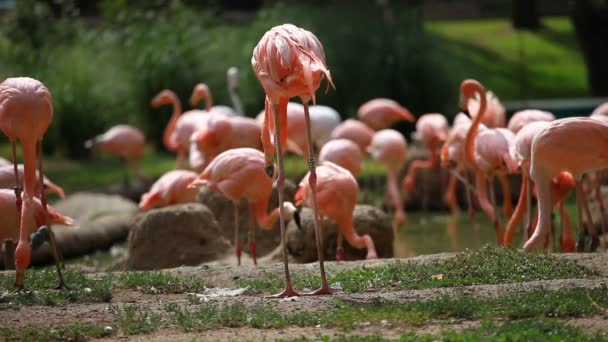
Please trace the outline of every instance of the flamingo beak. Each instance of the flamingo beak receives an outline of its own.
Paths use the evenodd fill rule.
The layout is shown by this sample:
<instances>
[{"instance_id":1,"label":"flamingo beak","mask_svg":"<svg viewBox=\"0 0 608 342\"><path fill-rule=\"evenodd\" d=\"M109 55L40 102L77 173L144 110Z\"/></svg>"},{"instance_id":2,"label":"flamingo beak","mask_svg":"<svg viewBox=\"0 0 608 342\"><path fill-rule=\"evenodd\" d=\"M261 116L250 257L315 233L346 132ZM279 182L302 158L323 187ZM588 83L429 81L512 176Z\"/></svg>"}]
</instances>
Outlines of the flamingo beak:
<instances>
[{"instance_id":1,"label":"flamingo beak","mask_svg":"<svg viewBox=\"0 0 608 342\"><path fill-rule=\"evenodd\" d=\"M468 100L461 92L459 100L459 106L462 112L464 113L468 116L470 116L468 108Z\"/></svg>"},{"instance_id":2,"label":"flamingo beak","mask_svg":"<svg viewBox=\"0 0 608 342\"><path fill-rule=\"evenodd\" d=\"M196 107L203 97L200 91L196 91L196 89L192 94L189 100L191 107Z\"/></svg>"},{"instance_id":3,"label":"flamingo beak","mask_svg":"<svg viewBox=\"0 0 608 342\"><path fill-rule=\"evenodd\" d=\"M65 193L63 189L59 186L49 181L45 181L44 183L45 191L46 189L49 193L53 193L57 195L62 199L66 198L65 197Z\"/></svg>"}]
</instances>

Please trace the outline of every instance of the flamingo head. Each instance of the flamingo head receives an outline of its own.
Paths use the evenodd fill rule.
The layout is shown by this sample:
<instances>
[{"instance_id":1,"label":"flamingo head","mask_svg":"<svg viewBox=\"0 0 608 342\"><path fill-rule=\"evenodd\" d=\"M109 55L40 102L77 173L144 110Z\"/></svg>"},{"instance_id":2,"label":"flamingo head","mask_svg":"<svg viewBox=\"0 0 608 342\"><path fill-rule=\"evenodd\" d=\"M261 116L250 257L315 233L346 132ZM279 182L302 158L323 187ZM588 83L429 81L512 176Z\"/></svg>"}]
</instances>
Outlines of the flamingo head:
<instances>
[{"instance_id":1,"label":"flamingo head","mask_svg":"<svg viewBox=\"0 0 608 342\"><path fill-rule=\"evenodd\" d=\"M163 90L155 96L151 102L151 106L154 108L157 108L164 105L172 104L176 98L176 95L170 90L167 89Z\"/></svg>"},{"instance_id":2,"label":"flamingo head","mask_svg":"<svg viewBox=\"0 0 608 342\"><path fill-rule=\"evenodd\" d=\"M227 75L228 85L229 89L234 90L238 89L239 73L239 72L238 68L234 67L230 67L227 71Z\"/></svg>"},{"instance_id":3,"label":"flamingo head","mask_svg":"<svg viewBox=\"0 0 608 342\"><path fill-rule=\"evenodd\" d=\"M189 101L192 107L196 107L200 101L206 99L210 98L210 91L208 86L204 83L198 83L194 88Z\"/></svg>"},{"instance_id":4,"label":"flamingo head","mask_svg":"<svg viewBox=\"0 0 608 342\"><path fill-rule=\"evenodd\" d=\"M469 100L474 98L478 95L485 92L484 88L478 81L471 79L466 79L461 83L460 90L460 98L459 105L461 110L465 113L469 112L468 108L468 104Z\"/></svg>"}]
</instances>

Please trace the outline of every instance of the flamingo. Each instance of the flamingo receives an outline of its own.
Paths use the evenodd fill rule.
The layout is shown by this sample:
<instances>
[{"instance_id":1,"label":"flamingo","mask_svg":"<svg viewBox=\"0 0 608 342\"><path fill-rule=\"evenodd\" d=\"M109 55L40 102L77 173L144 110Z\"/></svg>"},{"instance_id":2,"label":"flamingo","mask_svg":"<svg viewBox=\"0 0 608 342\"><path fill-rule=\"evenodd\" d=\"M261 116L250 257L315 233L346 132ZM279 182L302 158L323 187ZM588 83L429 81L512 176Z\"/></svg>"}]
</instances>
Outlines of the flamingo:
<instances>
[{"instance_id":1,"label":"flamingo","mask_svg":"<svg viewBox=\"0 0 608 342\"><path fill-rule=\"evenodd\" d=\"M16 277L15 286L19 292L24 289L24 276L31 259L31 250L29 238L29 228L34 223L35 215L34 198L36 191L36 165L38 161L38 170L40 178L44 177L42 157L42 140L45 133L52 120L53 113L51 95L48 89L40 81L26 77L9 78L0 83L0 128L9 139L12 145L15 180L15 184L21 184L18 173L16 158L16 140L20 141L22 146L24 163L24 176L23 183L24 191L22 200L20 188L15 189L15 199L17 211L20 215L19 238L15 253ZM67 287L62 276L55 238L48 217L46 194L41 190L40 199L44 214L54 258L59 279L59 288ZM38 184L43 184L42 178Z\"/></svg>"},{"instance_id":2,"label":"flamingo","mask_svg":"<svg viewBox=\"0 0 608 342\"><path fill-rule=\"evenodd\" d=\"M193 180L197 178L198 174L192 171L186 170L171 170L163 175L155 182L147 193L143 194L139 206L141 210L147 210L153 207L162 207L176 204L194 202L199 192L195 189L188 188L188 186Z\"/></svg>"},{"instance_id":3,"label":"flamingo","mask_svg":"<svg viewBox=\"0 0 608 342\"><path fill-rule=\"evenodd\" d=\"M359 107L357 115L360 120L371 128L377 131L383 129L388 128L400 121L408 121L413 122L415 119L408 109L393 100L385 98L376 98L366 102Z\"/></svg>"},{"instance_id":4,"label":"flamingo","mask_svg":"<svg viewBox=\"0 0 608 342\"><path fill-rule=\"evenodd\" d=\"M308 179L312 191L311 199L322 283L321 288L311 294L331 294L327 281L323 261L323 252L316 199L316 177L309 110L308 105L311 99L315 104L315 92L318 88L323 77L327 78L328 86L333 84L330 73L326 65L322 44L314 34L291 24L285 24L271 28L266 32L254 49L252 59L252 67L266 94L265 106L266 114L262 132L262 139L266 162L266 170L268 174L273 174L273 154L276 150L279 171L277 183L280 213L284 212L283 204L284 172L282 149L287 139L286 122L287 103L291 97L299 97L304 105L309 157L309 169L310 175ZM281 238L283 249L283 259L285 267L285 290L278 294L279 297L299 295L292 289L288 267L286 247L284 217L280 214ZM270 133L275 133L271 140Z\"/></svg>"},{"instance_id":5,"label":"flamingo","mask_svg":"<svg viewBox=\"0 0 608 342\"><path fill-rule=\"evenodd\" d=\"M190 105L195 109L201 100L205 100L205 110L209 112L213 111L229 116L237 115L234 109L228 106L222 105L213 105L213 99L210 88L204 83L199 83L195 85L190 98Z\"/></svg>"},{"instance_id":6,"label":"flamingo","mask_svg":"<svg viewBox=\"0 0 608 342\"><path fill-rule=\"evenodd\" d=\"M387 168L387 192L396 211L394 221L398 226L405 221L405 215L403 209L403 205L398 186L397 173L400 167L405 163L407 155L407 143L404 137L398 132L392 129L383 129L374 134L371 144L366 148L373 158L382 164Z\"/></svg>"},{"instance_id":7,"label":"flamingo","mask_svg":"<svg viewBox=\"0 0 608 342\"><path fill-rule=\"evenodd\" d=\"M2 157L0 157L0 166L2 166L13 165L11 164L13 163L8 160Z\"/></svg>"},{"instance_id":8,"label":"flamingo","mask_svg":"<svg viewBox=\"0 0 608 342\"><path fill-rule=\"evenodd\" d=\"M11 164L11 166L0 166L0 188L9 189L14 189L16 186L15 181L14 168ZM59 186L51 181L47 177L43 177L44 182L43 186L48 193L53 193L61 198L65 198L65 193L63 189ZM23 179L24 173L24 169L22 163L17 166L18 174L19 179ZM36 184L36 188L40 185ZM37 179L39 176L37 173Z\"/></svg>"},{"instance_id":9,"label":"flamingo","mask_svg":"<svg viewBox=\"0 0 608 342\"><path fill-rule=\"evenodd\" d=\"M532 143L532 152L530 172L531 179L535 182L538 195L538 203L539 211L537 228L524 246L524 251L530 251L539 246L549 231L551 225L552 191L550 184L551 180L563 171L569 172L577 181L576 189L577 193L577 199L580 204L582 190L578 181L584 172L601 170L608 167L608 155L604 152L607 146L606 141L608 134L608 124L587 117L577 117L557 120L553 121L544 129L536 135ZM582 202L581 206L588 210L587 204ZM593 227L589 227L594 235Z\"/></svg>"},{"instance_id":10,"label":"flamingo","mask_svg":"<svg viewBox=\"0 0 608 342\"><path fill-rule=\"evenodd\" d=\"M504 205L505 213L509 216L512 209L510 201L510 193L505 174L509 172L515 172L517 168L516 162L509 152L510 146L514 140L514 136L512 132L506 129L487 129L477 133L487 107L487 99L485 90L481 84L474 80L464 80L461 84L462 101L461 107L466 108L470 99L477 95L482 99L477 107L478 111L475 115L466 137L465 144L465 153L466 159L473 169L475 174L477 197L482 208L494 224L497 236L498 245L503 243L503 229L494 206L493 185L493 177L497 174L503 187ZM491 182L490 191L490 201L487 197L487 176Z\"/></svg>"},{"instance_id":11,"label":"flamingo","mask_svg":"<svg viewBox=\"0 0 608 342\"><path fill-rule=\"evenodd\" d=\"M358 249L367 248L367 254L366 259L377 259L377 253L372 238L368 235L359 236L353 228L353 213L356 205L359 190L358 183L350 171L331 162L326 161L319 164L317 170L317 190L316 194L320 217L327 217L338 225L338 242L344 237L350 245ZM302 179L295 195L295 199L296 205L306 204L308 206L312 206L312 199L315 195L312 191L309 180L310 172ZM343 260L343 252L337 251L337 260Z\"/></svg>"},{"instance_id":12,"label":"flamingo","mask_svg":"<svg viewBox=\"0 0 608 342\"><path fill-rule=\"evenodd\" d=\"M608 116L608 102L604 103L603 103L596 107L592 113L591 116Z\"/></svg>"},{"instance_id":13,"label":"flamingo","mask_svg":"<svg viewBox=\"0 0 608 342\"><path fill-rule=\"evenodd\" d=\"M89 149L96 149L114 155L127 162L135 175L141 179L146 180L149 178L141 172L139 165L144 152L146 142L144 134L138 129L132 126L123 124L112 127L106 132L86 141L83 145ZM125 173L125 185L128 184L128 177Z\"/></svg>"},{"instance_id":14,"label":"flamingo","mask_svg":"<svg viewBox=\"0 0 608 342\"><path fill-rule=\"evenodd\" d=\"M555 116L551 113L546 111L528 109L516 112L515 112L508 122L507 128L516 134L525 126L530 123L538 121L542 121L547 122L555 120Z\"/></svg>"},{"instance_id":15,"label":"flamingo","mask_svg":"<svg viewBox=\"0 0 608 342\"><path fill-rule=\"evenodd\" d=\"M363 161L363 155L358 145L347 139L334 139L325 144L321 149L319 155L319 162L327 161L332 162L350 171L354 178L358 178L361 172Z\"/></svg>"},{"instance_id":16,"label":"flamingo","mask_svg":"<svg viewBox=\"0 0 608 342\"><path fill-rule=\"evenodd\" d=\"M234 67L230 67L227 71L227 78L228 90L229 94L235 113L239 115L244 115L244 111L243 108L242 103L238 94L239 86L239 72L238 68Z\"/></svg>"},{"instance_id":17,"label":"flamingo","mask_svg":"<svg viewBox=\"0 0 608 342\"><path fill-rule=\"evenodd\" d=\"M249 204L249 214L254 215L260 227L264 229L270 229L279 217L280 207L275 209L269 214L267 213L268 205L272 191L272 179L266 173L264 169L265 162L264 155L261 151L250 148L236 148L224 152L214 158L201 174L189 184L189 188L197 188L205 186L214 191L219 191L234 203L235 223L235 246L238 265L240 265L242 247L239 237L239 219L238 204L241 199L246 199ZM257 266L255 236L255 227L251 225L249 233L249 249L254 262ZM290 220L295 212L295 206L289 202L284 202L283 206L286 210L281 217L285 220Z\"/></svg>"},{"instance_id":18,"label":"flamingo","mask_svg":"<svg viewBox=\"0 0 608 342\"><path fill-rule=\"evenodd\" d=\"M443 144L447 137L448 131L448 123L446 118L442 114L436 113L430 113L420 116L416 124L416 128L415 137L421 140L428 150L430 154L430 158L427 160L415 160L410 164L405 178L402 184L410 194L413 190L417 169L432 169L439 165L440 159L438 152L438 150Z\"/></svg>"},{"instance_id":19,"label":"flamingo","mask_svg":"<svg viewBox=\"0 0 608 342\"><path fill-rule=\"evenodd\" d=\"M20 233L18 228L20 223L17 211L15 209L15 203L17 199L15 191L7 189L0 189L0 216L3 218L0 221L0 245L3 241L5 244L4 264L6 269L12 264L14 264L13 255L13 241L18 239ZM28 224L24 229L29 239L30 234L36 233L39 227L46 224L45 211L39 198L33 198L32 202L32 208L33 220L28 220ZM47 205L48 217L49 224L60 224L68 226L73 226L74 222L72 218L63 215L51 206Z\"/></svg>"},{"instance_id":20,"label":"flamingo","mask_svg":"<svg viewBox=\"0 0 608 342\"><path fill-rule=\"evenodd\" d=\"M179 155L178 156L176 164L176 168L181 168L187 152L184 150L183 146L179 146L173 135L178 119L182 113L182 108L180 100L174 92L165 88L155 96L151 102L152 108L157 108L161 106L170 104L173 108L172 114L163 134L163 143L168 151L175 152Z\"/></svg>"},{"instance_id":21,"label":"flamingo","mask_svg":"<svg viewBox=\"0 0 608 342\"><path fill-rule=\"evenodd\" d=\"M205 127L201 127L190 137L196 147L197 153L192 154L191 149L191 162L195 158L201 158L203 167L219 154L227 150L242 147L248 147L262 150L261 133L261 129L257 122L251 118L237 116L231 117L221 115L217 115L209 118Z\"/></svg>"},{"instance_id":22,"label":"flamingo","mask_svg":"<svg viewBox=\"0 0 608 342\"><path fill-rule=\"evenodd\" d=\"M371 142L375 131L366 125L361 122L357 120L351 119L347 119L334 128L330 135L330 139L346 139L350 140L354 142L358 145L362 152L366 151L367 148Z\"/></svg>"},{"instance_id":23,"label":"flamingo","mask_svg":"<svg viewBox=\"0 0 608 342\"><path fill-rule=\"evenodd\" d=\"M486 127L491 128L505 127L506 119L506 112L505 108L500 101L492 91L488 91L484 94L486 95L480 94L469 99L467 107L463 108L470 114L473 120L481 111L481 103L485 101L485 109L483 112L483 117L481 121Z\"/></svg>"}]
</instances>

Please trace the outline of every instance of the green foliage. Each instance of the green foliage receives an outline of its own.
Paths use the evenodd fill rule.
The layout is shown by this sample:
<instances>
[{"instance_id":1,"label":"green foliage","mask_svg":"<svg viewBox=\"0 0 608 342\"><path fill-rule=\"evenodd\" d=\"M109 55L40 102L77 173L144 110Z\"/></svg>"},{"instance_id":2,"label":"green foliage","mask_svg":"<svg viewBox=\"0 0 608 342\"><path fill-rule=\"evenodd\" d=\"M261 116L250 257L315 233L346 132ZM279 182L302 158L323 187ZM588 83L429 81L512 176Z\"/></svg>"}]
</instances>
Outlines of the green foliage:
<instances>
[{"instance_id":1,"label":"green foliage","mask_svg":"<svg viewBox=\"0 0 608 342\"><path fill-rule=\"evenodd\" d=\"M114 305L110 306L110 311L113 315L116 322L123 332L129 335L153 332L160 327L162 317L160 313L152 311L149 307L127 304L121 307Z\"/></svg>"},{"instance_id":2,"label":"green foliage","mask_svg":"<svg viewBox=\"0 0 608 342\"><path fill-rule=\"evenodd\" d=\"M0 337L4 337L4 341L83 341L92 338L99 338L112 336L116 330L107 328L89 324L85 324L75 323L75 324L64 326L55 326L51 328L47 327L29 327L20 329L0 328Z\"/></svg>"},{"instance_id":3,"label":"green foliage","mask_svg":"<svg viewBox=\"0 0 608 342\"><path fill-rule=\"evenodd\" d=\"M115 279L119 287L133 288L149 294L168 293L183 293L187 291L196 292L201 291L205 288L204 284L201 280L191 276L189 277L182 277L159 271L146 271L144 272L124 272L117 275Z\"/></svg>"}]
</instances>

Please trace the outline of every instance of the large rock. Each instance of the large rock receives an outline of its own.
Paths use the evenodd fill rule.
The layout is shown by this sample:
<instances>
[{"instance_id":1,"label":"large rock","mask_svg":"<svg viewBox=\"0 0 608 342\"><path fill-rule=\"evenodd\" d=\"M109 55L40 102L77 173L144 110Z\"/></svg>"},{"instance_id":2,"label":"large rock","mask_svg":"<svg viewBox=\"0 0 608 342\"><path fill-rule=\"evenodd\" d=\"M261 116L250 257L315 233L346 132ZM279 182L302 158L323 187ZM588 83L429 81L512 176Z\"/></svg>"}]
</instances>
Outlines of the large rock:
<instances>
[{"instance_id":1,"label":"large rock","mask_svg":"<svg viewBox=\"0 0 608 342\"><path fill-rule=\"evenodd\" d=\"M222 236L219 226L211 211L203 205L196 203L190 203L151 210L141 215L134 226L129 235L128 248L128 259L125 266L129 269L146 270L177 267L184 265L196 265L222 258L227 252L231 251L230 243Z\"/></svg>"},{"instance_id":2,"label":"large rock","mask_svg":"<svg viewBox=\"0 0 608 342\"><path fill-rule=\"evenodd\" d=\"M219 192L212 191L204 186L199 193L198 200L212 211L219 224L222 233L225 238L234 243L234 204ZM274 250L280 243L280 228L278 219L271 229L267 230L261 229L256 225L256 248L258 257L264 256ZM243 253L250 253L246 246L248 230L250 226L250 219L247 201L242 200L239 205L239 213L240 237L243 244ZM293 201L297 189L296 184L289 180L285 180L285 184L284 201ZM274 187L268 209L270 211L278 206L278 193Z\"/></svg>"},{"instance_id":3,"label":"large rock","mask_svg":"<svg viewBox=\"0 0 608 342\"><path fill-rule=\"evenodd\" d=\"M393 245L394 235L391 223L390 217L381 210L375 207L367 205L357 205L354 212L354 227L359 235L367 234L371 236L374 242L379 258L389 258L393 256ZM317 253L315 235L312 211L308 208L303 208L300 214L300 228L293 221L289 223L287 234L289 252L298 262L312 262L317 260ZM325 256L326 260L335 260L337 235L337 225L329 220L323 220L324 246ZM359 250L351 247L345 239L344 244L344 254L345 260L358 260L365 259L367 252L366 248Z\"/></svg>"}]
</instances>

